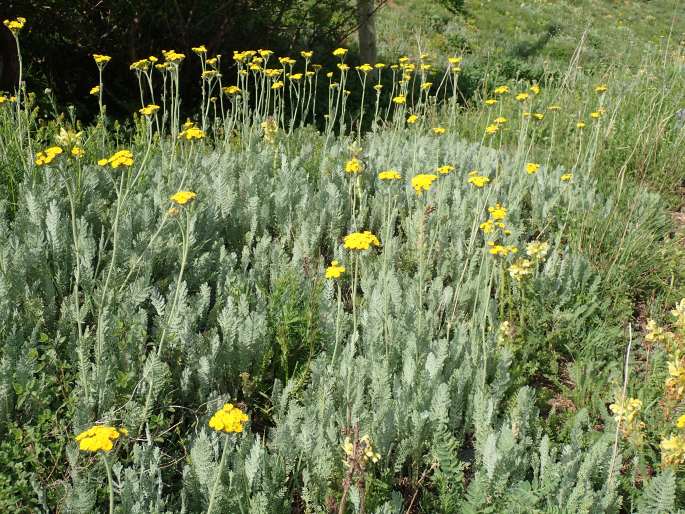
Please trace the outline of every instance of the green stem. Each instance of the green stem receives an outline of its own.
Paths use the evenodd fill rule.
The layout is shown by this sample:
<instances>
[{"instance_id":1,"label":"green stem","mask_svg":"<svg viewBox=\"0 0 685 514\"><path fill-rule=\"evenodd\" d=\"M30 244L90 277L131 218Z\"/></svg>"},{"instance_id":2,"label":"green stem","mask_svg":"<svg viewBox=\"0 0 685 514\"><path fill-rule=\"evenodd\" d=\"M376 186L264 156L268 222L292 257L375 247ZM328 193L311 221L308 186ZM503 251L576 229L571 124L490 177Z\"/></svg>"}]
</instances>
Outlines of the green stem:
<instances>
[{"instance_id":1,"label":"green stem","mask_svg":"<svg viewBox=\"0 0 685 514\"><path fill-rule=\"evenodd\" d=\"M211 514L213 509L216 494L224 466L227 453L229 437L227 433L225 436L221 459L213 485L210 496L208 507L207 514Z\"/></svg>"},{"instance_id":2,"label":"green stem","mask_svg":"<svg viewBox=\"0 0 685 514\"><path fill-rule=\"evenodd\" d=\"M107 457L106 454L103 454L103 459L106 469L108 481L109 505L109 513L112 514L114 513L114 501L113 480L112 475L111 466Z\"/></svg>"}]
</instances>

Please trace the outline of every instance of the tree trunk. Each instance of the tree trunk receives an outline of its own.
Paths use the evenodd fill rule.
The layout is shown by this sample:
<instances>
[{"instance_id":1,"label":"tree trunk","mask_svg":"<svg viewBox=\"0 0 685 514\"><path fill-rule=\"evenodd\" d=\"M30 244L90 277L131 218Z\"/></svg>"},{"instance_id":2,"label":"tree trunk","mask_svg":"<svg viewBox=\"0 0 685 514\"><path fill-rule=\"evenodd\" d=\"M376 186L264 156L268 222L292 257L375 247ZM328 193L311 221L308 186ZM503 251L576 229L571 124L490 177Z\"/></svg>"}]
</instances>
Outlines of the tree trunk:
<instances>
[{"instance_id":1,"label":"tree trunk","mask_svg":"<svg viewBox=\"0 0 685 514\"><path fill-rule=\"evenodd\" d=\"M374 4L374 0L357 0L358 39L359 39L360 58L362 63L375 64L377 59L376 34L375 25Z\"/></svg>"}]
</instances>

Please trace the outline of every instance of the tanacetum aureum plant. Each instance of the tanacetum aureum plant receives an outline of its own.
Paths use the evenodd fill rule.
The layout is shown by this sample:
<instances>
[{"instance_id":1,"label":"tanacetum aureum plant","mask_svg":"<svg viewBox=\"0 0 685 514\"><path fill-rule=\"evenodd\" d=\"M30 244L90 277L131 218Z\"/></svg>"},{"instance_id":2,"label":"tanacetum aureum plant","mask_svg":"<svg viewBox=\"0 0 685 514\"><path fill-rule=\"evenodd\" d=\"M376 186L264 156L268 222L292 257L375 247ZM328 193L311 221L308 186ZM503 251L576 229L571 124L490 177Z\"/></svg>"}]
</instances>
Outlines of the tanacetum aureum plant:
<instances>
[{"instance_id":1,"label":"tanacetum aureum plant","mask_svg":"<svg viewBox=\"0 0 685 514\"><path fill-rule=\"evenodd\" d=\"M637 187L629 197L598 188L594 160L611 125L621 118L619 84L586 88L588 114L551 109L541 84L503 84L489 93L480 141L460 138L456 80L465 62L453 56L440 71L426 54L389 64L348 65L344 48L335 49L336 67L325 71L306 50L296 59L262 49L239 52L223 61L200 45L187 54L171 50L130 64L140 83L140 109L126 138L115 136L103 100L109 58L96 53L100 115L91 128L62 118L37 128L19 84L14 101L0 103L0 146L20 154L26 170L12 203L0 201L0 423L8 435L38 416L40 433L50 444L51 477L33 472L35 494L9 487L1 505L71 512L338 512L667 512L677 508L684 459L682 305L678 303L673 333L652 323L639 354L641 382L617 366L629 338L626 292L614 283L671 230L659 196ZM178 78L188 57L201 59L203 100L192 120L181 122ZM562 138L576 150L575 162L554 163L554 141ZM373 112L349 108L352 89L372 97ZM221 81L226 60L238 69L236 84ZM13 458L0 461L11 477L25 478ZM17 38L24 22L9 22L8 27ZM315 91L327 89L328 103L321 106ZM635 344L625 364L634 369ZM322 119L321 132L309 124Z\"/></svg>"}]
</instances>

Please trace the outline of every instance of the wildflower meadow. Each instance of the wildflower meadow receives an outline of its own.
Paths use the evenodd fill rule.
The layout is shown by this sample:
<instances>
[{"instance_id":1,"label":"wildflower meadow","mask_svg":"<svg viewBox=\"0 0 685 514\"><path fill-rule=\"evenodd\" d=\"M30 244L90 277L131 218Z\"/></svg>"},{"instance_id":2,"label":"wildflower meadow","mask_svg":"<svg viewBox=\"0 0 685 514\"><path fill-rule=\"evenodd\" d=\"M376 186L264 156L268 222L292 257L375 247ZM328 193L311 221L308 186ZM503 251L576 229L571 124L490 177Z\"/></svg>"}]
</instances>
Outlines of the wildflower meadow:
<instances>
[{"instance_id":1,"label":"wildflower meadow","mask_svg":"<svg viewBox=\"0 0 685 514\"><path fill-rule=\"evenodd\" d=\"M138 56L126 65L139 88L128 91L137 108L123 119L108 110L108 82L114 60L104 47L87 55L94 79L85 95L95 114L85 123L68 107L48 115L23 75L31 60L21 44L33 21L28 13L3 21L18 51L19 81L0 98L0 512L131 513L650 513L685 512L685 248L683 202L685 158L685 31L682 13L671 23L669 37L643 45L630 63L577 67L584 41L564 72L503 78L494 73L475 76L476 57L462 45L385 52L379 62L360 62L352 39L324 53L302 48L285 55L260 47L218 56L207 43ZM192 64L197 68L198 104L184 104L182 86Z\"/></svg>"}]
</instances>

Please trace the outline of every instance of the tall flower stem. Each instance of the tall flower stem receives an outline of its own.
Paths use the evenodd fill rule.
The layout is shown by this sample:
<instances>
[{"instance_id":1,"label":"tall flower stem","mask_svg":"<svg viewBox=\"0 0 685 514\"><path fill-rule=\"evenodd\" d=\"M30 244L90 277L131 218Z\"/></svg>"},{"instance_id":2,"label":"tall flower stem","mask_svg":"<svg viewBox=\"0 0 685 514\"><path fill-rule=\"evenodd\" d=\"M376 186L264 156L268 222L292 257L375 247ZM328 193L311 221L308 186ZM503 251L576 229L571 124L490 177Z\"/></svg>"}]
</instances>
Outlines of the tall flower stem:
<instances>
[{"instance_id":1,"label":"tall flower stem","mask_svg":"<svg viewBox=\"0 0 685 514\"><path fill-rule=\"evenodd\" d=\"M109 505L109 514L114 514L114 501L113 480L112 475L111 466L108 459L106 454L102 454L103 460L106 469L108 481Z\"/></svg>"},{"instance_id":2,"label":"tall flower stem","mask_svg":"<svg viewBox=\"0 0 685 514\"><path fill-rule=\"evenodd\" d=\"M224 443L220 463L215 478L210 495L208 507L207 514L212 514L216 495L225 463L228 447L229 437L227 433L224 437Z\"/></svg>"}]
</instances>

